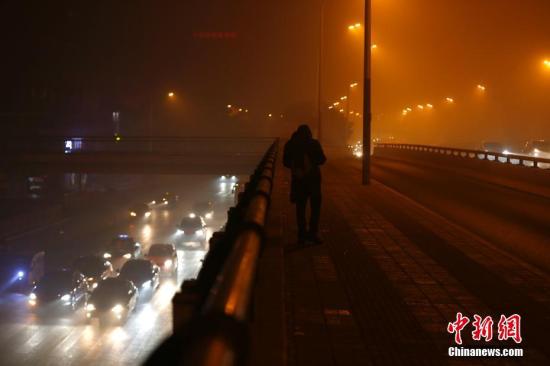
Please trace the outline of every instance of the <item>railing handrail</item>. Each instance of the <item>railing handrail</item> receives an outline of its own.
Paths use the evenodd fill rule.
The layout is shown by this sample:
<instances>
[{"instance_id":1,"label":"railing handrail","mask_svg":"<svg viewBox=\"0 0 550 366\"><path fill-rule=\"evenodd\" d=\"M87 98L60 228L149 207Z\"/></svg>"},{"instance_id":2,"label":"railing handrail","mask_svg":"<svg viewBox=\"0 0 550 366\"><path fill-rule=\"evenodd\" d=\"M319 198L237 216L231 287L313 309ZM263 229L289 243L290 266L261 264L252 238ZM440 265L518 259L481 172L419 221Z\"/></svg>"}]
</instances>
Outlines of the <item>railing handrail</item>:
<instances>
[{"instance_id":1,"label":"railing handrail","mask_svg":"<svg viewBox=\"0 0 550 366\"><path fill-rule=\"evenodd\" d=\"M238 365L244 363L243 356L246 352L249 342L246 324L253 296L254 281L261 248L265 238L264 227L269 207L279 141L277 139L268 150L240 196L237 206L229 211L229 217L225 233L220 233L221 239L214 237L211 241L212 246L196 281L184 282L181 293L174 298L174 318L180 317L175 313L179 304L177 298L191 298L196 305L182 325L175 324L175 334L157 350L149 360L147 364L157 364L159 360L178 359L184 364L201 365ZM202 294L195 282L199 282L208 289Z\"/></svg>"},{"instance_id":2,"label":"railing handrail","mask_svg":"<svg viewBox=\"0 0 550 366\"><path fill-rule=\"evenodd\" d=\"M550 159L528 156L529 155L510 154L481 150L466 149L427 145L395 143L377 143L373 146L376 148L392 148L417 151L444 154L450 156L469 158L477 158L481 160L496 161L503 163L508 163L512 164L511 160L515 160L519 161L519 165L524 166L524 162L533 162L533 167L538 167L538 163L550 164ZM494 157L494 160L489 160L488 156ZM499 158L504 158L506 161L499 160Z\"/></svg>"}]
</instances>

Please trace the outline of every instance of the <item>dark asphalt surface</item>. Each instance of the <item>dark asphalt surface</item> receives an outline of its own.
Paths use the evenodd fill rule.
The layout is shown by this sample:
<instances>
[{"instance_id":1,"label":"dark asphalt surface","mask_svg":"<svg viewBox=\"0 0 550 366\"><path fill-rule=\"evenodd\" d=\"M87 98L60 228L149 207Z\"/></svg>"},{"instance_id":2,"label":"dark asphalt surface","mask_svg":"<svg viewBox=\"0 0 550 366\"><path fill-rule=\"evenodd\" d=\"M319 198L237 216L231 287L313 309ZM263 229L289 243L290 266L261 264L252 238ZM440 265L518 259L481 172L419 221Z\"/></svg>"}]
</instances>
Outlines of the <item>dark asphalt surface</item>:
<instances>
[{"instance_id":1,"label":"dark asphalt surface","mask_svg":"<svg viewBox=\"0 0 550 366\"><path fill-rule=\"evenodd\" d=\"M498 247L520 257L546 271L550 267L550 200L544 197L492 184L453 173L452 167L443 167L436 169L422 165L415 165L395 160L374 158L372 169L372 175L374 179L392 188L451 221L478 235Z\"/></svg>"}]
</instances>

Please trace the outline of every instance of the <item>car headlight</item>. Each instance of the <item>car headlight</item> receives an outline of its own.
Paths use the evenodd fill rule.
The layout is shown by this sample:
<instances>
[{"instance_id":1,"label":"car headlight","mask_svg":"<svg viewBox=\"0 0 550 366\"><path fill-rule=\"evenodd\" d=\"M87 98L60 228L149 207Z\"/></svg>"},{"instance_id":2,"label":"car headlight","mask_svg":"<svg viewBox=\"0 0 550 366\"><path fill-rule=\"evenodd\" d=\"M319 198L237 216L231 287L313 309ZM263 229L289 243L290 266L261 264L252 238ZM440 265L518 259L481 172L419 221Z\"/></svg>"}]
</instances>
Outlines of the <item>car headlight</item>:
<instances>
[{"instance_id":1,"label":"car headlight","mask_svg":"<svg viewBox=\"0 0 550 366\"><path fill-rule=\"evenodd\" d=\"M93 282L94 281L94 277L88 277L87 280L89 282Z\"/></svg>"},{"instance_id":2,"label":"car headlight","mask_svg":"<svg viewBox=\"0 0 550 366\"><path fill-rule=\"evenodd\" d=\"M61 300L67 302L71 300L71 296L70 294L66 294L62 296L61 295Z\"/></svg>"},{"instance_id":3,"label":"car headlight","mask_svg":"<svg viewBox=\"0 0 550 366\"><path fill-rule=\"evenodd\" d=\"M142 286L143 289L146 289L151 287L151 281L147 281L143 283Z\"/></svg>"},{"instance_id":4,"label":"car headlight","mask_svg":"<svg viewBox=\"0 0 550 366\"><path fill-rule=\"evenodd\" d=\"M151 217L151 212L149 211L147 211L144 215L147 219L150 215Z\"/></svg>"},{"instance_id":5,"label":"car headlight","mask_svg":"<svg viewBox=\"0 0 550 366\"><path fill-rule=\"evenodd\" d=\"M36 300L37 298L36 294L34 293L30 293L29 298L29 300Z\"/></svg>"},{"instance_id":6,"label":"car headlight","mask_svg":"<svg viewBox=\"0 0 550 366\"><path fill-rule=\"evenodd\" d=\"M17 278L18 280L22 280L24 278L25 274L25 272L20 270L20 271L17 272Z\"/></svg>"},{"instance_id":7,"label":"car headlight","mask_svg":"<svg viewBox=\"0 0 550 366\"><path fill-rule=\"evenodd\" d=\"M171 259L167 259L166 261L165 259L164 266L166 268L171 268L173 264L173 261Z\"/></svg>"},{"instance_id":8,"label":"car headlight","mask_svg":"<svg viewBox=\"0 0 550 366\"><path fill-rule=\"evenodd\" d=\"M152 205L156 204L156 202L154 199L152 202L151 200L151 204L154 204Z\"/></svg>"},{"instance_id":9,"label":"car headlight","mask_svg":"<svg viewBox=\"0 0 550 366\"><path fill-rule=\"evenodd\" d=\"M176 234L181 235L183 235L185 233L184 230L178 229L177 228Z\"/></svg>"},{"instance_id":10,"label":"car headlight","mask_svg":"<svg viewBox=\"0 0 550 366\"><path fill-rule=\"evenodd\" d=\"M98 287L98 283L96 282L95 281L92 285L92 289L94 289Z\"/></svg>"},{"instance_id":11,"label":"car headlight","mask_svg":"<svg viewBox=\"0 0 550 366\"><path fill-rule=\"evenodd\" d=\"M189 216L191 218L195 218L196 216L196 214L194 213L190 213Z\"/></svg>"},{"instance_id":12,"label":"car headlight","mask_svg":"<svg viewBox=\"0 0 550 366\"><path fill-rule=\"evenodd\" d=\"M196 230L195 233L195 235L199 236L203 236L204 234L203 230Z\"/></svg>"},{"instance_id":13,"label":"car headlight","mask_svg":"<svg viewBox=\"0 0 550 366\"><path fill-rule=\"evenodd\" d=\"M232 181L233 179L233 181L237 179L237 177L236 176L232 176L231 179Z\"/></svg>"},{"instance_id":14,"label":"car headlight","mask_svg":"<svg viewBox=\"0 0 550 366\"><path fill-rule=\"evenodd\" d=\"M129 259L133 256L129 253L127 253L122 256L124 257L122 258Z\"/></svg>"},{"instance_id":15,"label":"car headlight","mask_svg":"<svg viewBox=\"0 0 550 366\"><path fill-rule=\"evenodd\" d=\"M130 212L130 216L135 217L137 216L136 212Z\"/></svg>"},{"instance_id":16,"label":"car headlight","mask_svg":"<svg viewBox=\"0 0 550 366\"><path fill-rule=\"evenodd\" d=\"M111 254L109 253L104 253L103 256L106 260L107 259L111 258Z\"/></svg>"},{"instance_id":17,"label":"car headlight","mask_svg":"<svg viewBox=\"0 0 550 366\"><path fill-rule=\"evenodd\" d=\"M206 220L207 219L211 219L213 217L213 213L211 212L207 213L205 215Z\"/></svg>"},{"instance_id":18,"label":"car headlight","mask_svg":"<svg viewBox=\"0 0 550 366\"><path fill-rule=\"evenodd\" d=\"M113 310L111 311L118 315L119 314L120 314L124 311L124 307L120 304L115 305L111 310Z\"/></svg>"},{"instance_id":19,"label":"car headlight","mask_svg":"<svg viewBox=\"0 0 550 366\"><path fill-rule=\"evenodd\" d=\"M220 179L223 180L227 179L226 178L225 174L224 176L223 174Z\"/></svg>"},{"instance_id":20,"label":"car headlight","mask_svg":"<svg viewBox=\"0 0 550 366\"><path fill-rule=\"evenodd\" d=\"M87 303L86 310L86 311L91 312L96 310L96 308L94 304L89 303L88 305Z\"/></svg>"}]
</instances>

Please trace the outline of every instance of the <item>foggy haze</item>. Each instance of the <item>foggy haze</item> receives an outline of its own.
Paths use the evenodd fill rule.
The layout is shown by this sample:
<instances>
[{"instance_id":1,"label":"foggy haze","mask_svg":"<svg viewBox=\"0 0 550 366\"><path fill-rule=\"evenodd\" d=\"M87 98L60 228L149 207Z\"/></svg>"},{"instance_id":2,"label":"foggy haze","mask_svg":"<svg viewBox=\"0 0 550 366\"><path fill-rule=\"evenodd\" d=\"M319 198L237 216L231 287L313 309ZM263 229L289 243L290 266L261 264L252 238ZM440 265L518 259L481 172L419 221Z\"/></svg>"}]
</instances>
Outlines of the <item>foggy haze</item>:
<instances>
[{"instance_id":1,"label":"foggy haze","mask_svg":"<svg viewBox=\"0 0 550 366\"><path fill-rule=\"evenodd\" d=\"M144 135L153 127L155 134L198 135L287 135L296 124L307 122L316 127L320 1L232 1L207 1L120 2L102 1L86 4L67 2L40 4L6 2L1 5L3 43L1 120L4 126L17 127L16 134L32 131L43 134L108 134L112 132L111 112L121 112L121 134ZM548 95L550 84L550 68L544 66L543 61L550 58L550 3L545 0L445 0L373 0L373 42L378 46L373 51L373 136L382 139L391 137L405 142L475 147L483 141L498 141L519 144L524 140L549 138L550 133ZM328 144L341 144L344 138L356 140L361 134L363 31L348 31L348 25L363 22L363 0L326 1L322 82L323 120ZM327 107L349 92L349 83L360 82L349 98L351 131L342 116ZM165 95L168 90L175 91L177 98L167 102ZM433 110L420 112L417 105L433 104ZM414 110L403 117L403 110L408 107ZM487 88L482 94L477 87L479 83ZM232 112L226 108L229 104L237 108Z\"/></svg>"}]
</instances>

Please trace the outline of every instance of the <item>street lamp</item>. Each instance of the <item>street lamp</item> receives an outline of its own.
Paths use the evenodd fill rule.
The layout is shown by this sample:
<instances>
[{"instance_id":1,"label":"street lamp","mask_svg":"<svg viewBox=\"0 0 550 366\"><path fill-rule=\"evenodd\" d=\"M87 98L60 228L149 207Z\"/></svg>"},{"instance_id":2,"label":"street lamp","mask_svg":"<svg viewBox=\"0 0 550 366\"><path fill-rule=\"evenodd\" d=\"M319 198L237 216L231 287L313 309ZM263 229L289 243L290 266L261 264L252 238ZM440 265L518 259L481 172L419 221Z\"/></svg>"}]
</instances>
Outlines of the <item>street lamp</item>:
<instances>
[{"instance_id":1,"label":"street lamp","mask_svg":"<svg viewBox=\"0 0 550 366\"><path fill-rule=\"evenodd\" d=\"M370 184L370 170L371 164L370 160L371 142L371 122L372 116L371 107L371 49L372 45L371 36L371 0L365 0L364 15L364 22L365 26L364 37L364 58L363 107L363 118L362 171L362 183L366 185Z\"/></svg>"},{"instance_id":2,"label":"street lamp","mask_svg":"<svg viewBox=\"0 0 550 366\"><path fill-rule=\"evenodd\" d=\"M454 103L454 98L450 97L448 97L445 99L447 103L452 104Z\"/></svg>"},{"instance_id":3,"label":"street lamp","mask_svg":"<svg viewBox=\"0 0 550 366\"><path fill-rule=\"evenodd\" d=\"M543 64L546 68L550 69L550 59L545 59L543 62Z\"/></svg>"},{"instance_id":4,"label":"street lamp","mask_svg":"<svg viewBox=\"0 0 550 366\"><path fill-rule=\"evenodd\" d=\"M478 84L477 87L478 90L482 92L485 92L486 91L486 87L484 85L480 84Z\"/></svg>"},{"instance_id":5,"label":"street lamp","mask_svg":"<svg viewBox=\"0 0 550 366\"><path fill-rule=\"evenodd\" d=\"M348 26L348 30L353 31L361 28L361 23L356 23L352 25L350 25Z\"/></svg>"},{"instance_id":6,"label":"street lamp","mask_svg":"<svg viewBox=\"0 0 550 366\"><path fill-rule=\"evenodd\" d=\"M175 97L175 93L173 92L168 92L168 94L167 94L169 98L174 98Z\"/></svg>"}]
</instances>

